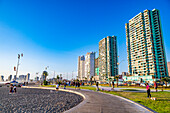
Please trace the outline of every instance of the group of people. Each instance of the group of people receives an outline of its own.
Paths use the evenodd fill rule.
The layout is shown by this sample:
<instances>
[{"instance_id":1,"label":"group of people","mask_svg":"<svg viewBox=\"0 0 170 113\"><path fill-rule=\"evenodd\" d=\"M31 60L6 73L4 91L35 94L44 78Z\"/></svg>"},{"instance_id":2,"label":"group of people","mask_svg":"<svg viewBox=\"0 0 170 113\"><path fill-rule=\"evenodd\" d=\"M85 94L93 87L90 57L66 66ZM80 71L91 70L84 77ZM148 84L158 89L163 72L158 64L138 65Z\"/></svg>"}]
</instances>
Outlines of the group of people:
<instances>
[{"instance_id":1,"label":"group of people","mask_svg":"<svg viewBox=\"0 0 170 113\"><path fill-rule=\"evenodd\" d=\"M78 89L76 88L80 89L80 82L75 82L75 89Z\"/></svg>"},{"instance_id":2,"label":"group of people","mask_svg":"<svg viewBox=\"0 0 170 113\"><path fill-rule=\"evenodd\" d=\"M148 83L146 83L147 96L147 98L151 98L150 87ZM156 93L157 91L158 86L156 82L154 82L154 86Z\"/></svg>"},{"instance_id":3,"label":"group of people","mask_svg":"<svg viewBox=\"0 0 170 113\"><path fill-rule=\"evenodd\" d=\"M10 93L8 94L16 93L16 85L11 84L10 87Z\"/></svg>"}]
</instances>

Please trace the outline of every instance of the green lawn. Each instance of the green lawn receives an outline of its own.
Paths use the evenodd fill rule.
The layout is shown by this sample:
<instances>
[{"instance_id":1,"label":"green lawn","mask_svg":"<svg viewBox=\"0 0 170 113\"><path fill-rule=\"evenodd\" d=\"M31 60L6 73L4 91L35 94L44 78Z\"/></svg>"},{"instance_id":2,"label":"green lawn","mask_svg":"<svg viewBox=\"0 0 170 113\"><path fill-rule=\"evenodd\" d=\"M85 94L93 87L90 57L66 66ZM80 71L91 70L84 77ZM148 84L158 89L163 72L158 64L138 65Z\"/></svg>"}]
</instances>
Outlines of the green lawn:
<instances>
[{"instance_id":1,"label":"green lawn","mask_svg":"<svg viewBox=\"0 0 170 113\"><path fill-rule=\"evenodd\" d=\"M119 90L126 91L138 91L140 90L134 89L121 89Z\"/></svg>"},{"instance_id":2,"label":"green lawn","mask_svg":"<svg viewBox=\"0 0 170 113\"><path fill-rule=\"evenodd\" d=\"M147 96L147 94L145 93L127 92L115 92L101 91L103 92L116 95L121 96L136 102L148 107L149 108L150 108L155 111L161 113L166 113L170 112L170 92L155 92L151 93L152 97L156 97L157 99L156 101L146 98Z\"/></svg>"},{"instance_id":3,"label":"green lawn","mask_svg":"<svg viewBox=\"0 0 170 113\"><path fill-rule=\"evenodd\" d=\"M118 88L135 88L146 89L146 87L134 86L118 86ZM101 84L98 86L109 87L109 84ZM170 87L165 87L167 88L163 87L163 91L164 90L170 90ZM161 90L162 88L160 85L158 88L158 90ZM115 83L115 88L117 88L116 84ZM151 87L149 88L153 89L155 88ZM112 87L112 86L111 85L111 87Z\"/></svg>"}]
</instances>

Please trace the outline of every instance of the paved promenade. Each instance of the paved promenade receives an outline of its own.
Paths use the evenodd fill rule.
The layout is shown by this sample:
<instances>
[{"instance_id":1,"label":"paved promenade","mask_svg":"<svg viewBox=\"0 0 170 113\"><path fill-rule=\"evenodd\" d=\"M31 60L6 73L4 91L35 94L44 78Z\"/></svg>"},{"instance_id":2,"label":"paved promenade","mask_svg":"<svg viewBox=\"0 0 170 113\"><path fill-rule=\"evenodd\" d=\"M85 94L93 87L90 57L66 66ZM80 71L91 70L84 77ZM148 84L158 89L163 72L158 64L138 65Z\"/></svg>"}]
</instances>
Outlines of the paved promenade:
<instances>
[{"instance_id":1,"label":"paved promenade","mask_svg":"<svg viewBox=\"0 0 170 113\"><path fill-rule=\"evenodd\" d=\"M136 104L113 95L105 94L98 92L83 90L74 90L81 93L84 95L85 95L86 99L81 103L77 106L73 108L66 112L67 113L151 113L150 111L144 108L139 106Z\"/></svg>"},{"instance_id":2,"label":"paved promenade","mask_svg":"<svg viewBox=\"0 0 170 113\"><path fill-rule=\"evenodd\" d=\"M121 89L133 89L138 91L124 91L125 92L146 92L146 89L138 88L122 88L116 87L115 86L114 91L122 91ZM107 87L99 86L100 89L111 91L112 89L112 87ZM155 89L151 89L151 92L155 92ZM169 92L170 92L170 90L165 90L164 88L164 91ZM96 87L94 84L92 87ZM157 90L160 91L162 90Z\"/></svg>"}]
</instances>

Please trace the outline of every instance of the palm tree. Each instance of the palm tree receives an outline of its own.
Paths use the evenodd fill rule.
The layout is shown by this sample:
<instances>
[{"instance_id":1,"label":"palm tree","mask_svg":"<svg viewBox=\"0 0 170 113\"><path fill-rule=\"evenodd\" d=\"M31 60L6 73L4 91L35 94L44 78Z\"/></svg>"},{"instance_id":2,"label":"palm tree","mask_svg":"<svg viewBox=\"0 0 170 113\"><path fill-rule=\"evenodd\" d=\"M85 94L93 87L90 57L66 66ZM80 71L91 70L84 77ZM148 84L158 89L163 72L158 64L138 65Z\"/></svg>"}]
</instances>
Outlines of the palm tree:
<instances>
[{"instance_id":1,"label":"palm tree","mask_svg":"<svg viewBox=\"0 0 170 113\"><path fill-rule=\"evenodd\" d=\"M111 83L112 79L110 76L109 81L109 85L111 88Z\"/></svg>"},{"instance_id":2,"label":"palm tree","mask_svg":"<svg viewBox=\"0 0 170 113\"><path fill-rule=\"evenodd\" d=\"M48 72L47 71L43 71L43 76L45 77L44 81L44 85L47 85L47 83L46 79L48 75Z\"/></svg>"},{"instance_id":3,"label":"palm tree","mask_svg":"<svg viewBox=\"0 0 170 113\"><path fill-rule=\"evenodd\" d=\"M118 87L119 75L115 76L115 78L117 83L117 87Z\"/></svg>"},{"instance_id":4,"label":"palm tree","mask_svg":"<svg viewBox=\"0 0 170 113\"><path fill-rule=\"evenodd\" d=\"M43 71L43 75L45 76L45 81L48 75L48 72L47 71Z\"/></svg>"}]
</instances>

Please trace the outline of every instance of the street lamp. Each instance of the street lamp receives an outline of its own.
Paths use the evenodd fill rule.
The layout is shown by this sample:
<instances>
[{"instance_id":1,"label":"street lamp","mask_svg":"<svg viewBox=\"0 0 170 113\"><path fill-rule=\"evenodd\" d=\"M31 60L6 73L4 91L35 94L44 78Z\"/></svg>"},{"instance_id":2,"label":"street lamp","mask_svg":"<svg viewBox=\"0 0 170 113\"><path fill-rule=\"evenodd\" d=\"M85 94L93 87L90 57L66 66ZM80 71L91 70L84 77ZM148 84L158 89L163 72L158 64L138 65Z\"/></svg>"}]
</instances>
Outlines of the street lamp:
<instances>
[{"instance_id":1,"label":"street lamp","mask_svg":"<svg viewBox=\"0 0 170 113\"><path fill-rule=\"evenodd\" d=\"M18 72L19 64L20 66L19 62L21 57L23 57L23 53L19 54L18 53L18 58L17 69L14 65L14 71L16 71L16 76L15 80L16 80Z\"/></svg>"}]
</instances>

